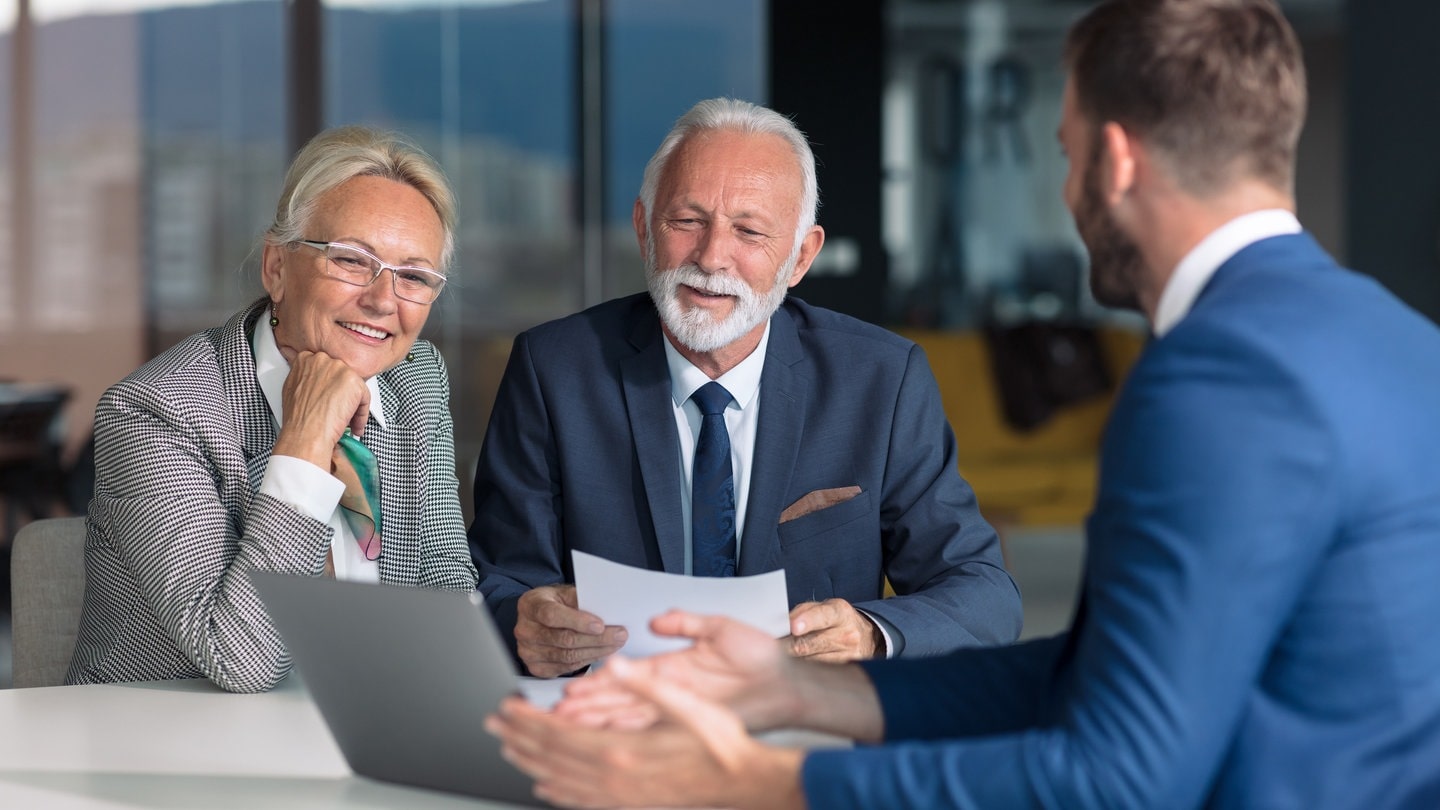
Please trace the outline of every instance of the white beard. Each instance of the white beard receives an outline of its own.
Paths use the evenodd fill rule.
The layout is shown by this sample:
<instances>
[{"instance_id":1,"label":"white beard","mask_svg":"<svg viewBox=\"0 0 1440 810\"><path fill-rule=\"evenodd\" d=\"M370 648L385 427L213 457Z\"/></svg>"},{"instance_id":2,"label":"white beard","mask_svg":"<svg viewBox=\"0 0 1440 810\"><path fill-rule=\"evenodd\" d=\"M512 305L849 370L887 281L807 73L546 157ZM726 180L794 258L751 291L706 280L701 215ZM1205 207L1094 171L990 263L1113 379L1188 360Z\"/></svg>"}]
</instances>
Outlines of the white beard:
<instances>
[{"instance_id":1,"label":"white beard","mask_svg":"<svg viewBox=\"0 0 1440 810\"><path fill-rule=\"evenodd\" d=\"M788 281L798 258L800 242L779 269L773 287L765 295L757 294L743 280L731 275L720 273L706 273L693 264L684 265L664 271L658 271L653 239L649 244L646 265L648 290L664 324L677 341L692 351L703 353L713 352L736 341L770 318L783 302L789 287ZM682 284L710 293L733 296L735 304L730 314L719 321L701 307L687 309L679 301L676 294Z\"/></svg>"}]
</instances>

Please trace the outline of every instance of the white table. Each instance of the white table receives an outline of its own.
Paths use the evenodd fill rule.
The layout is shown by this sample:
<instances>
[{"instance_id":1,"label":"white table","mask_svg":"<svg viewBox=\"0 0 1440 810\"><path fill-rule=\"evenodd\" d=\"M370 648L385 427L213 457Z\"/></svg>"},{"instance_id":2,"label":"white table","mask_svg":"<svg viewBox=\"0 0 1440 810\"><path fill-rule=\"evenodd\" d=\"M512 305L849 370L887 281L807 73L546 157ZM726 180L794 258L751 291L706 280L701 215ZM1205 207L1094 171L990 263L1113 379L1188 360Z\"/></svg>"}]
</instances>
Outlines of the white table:
<instances>
[{"instance_id":1,"label":"white table","mask_svg":"<svg viewBox=\"0 0 1440 810\"><path fill-rule=\"evenodd\" d=\"M203 679L145 683L0 690L0 807L9 808L330 808L334 807L509 808L513 805L379 782L352 774L301 683L293 675L272 692L253 695L226 694Z\"/></svg>"},{"instance_id":2,"label":"white table","mask_svg":"<svg viewBox=\"0 0 1440 810\"><path fill-rule=\"evenodd\" d=\"M520 806L374 781L352 774L299 678L291 674L272 692L250 695L225 693L205 679L0 690L0 808L295 808L369 807L513 809ZM802 747L849 745L844 741L814 733L791 731L765 735L772 743ZM557 699L560 682L523 679L522 690L535 703Z\"/></svg>"}]
</instances>

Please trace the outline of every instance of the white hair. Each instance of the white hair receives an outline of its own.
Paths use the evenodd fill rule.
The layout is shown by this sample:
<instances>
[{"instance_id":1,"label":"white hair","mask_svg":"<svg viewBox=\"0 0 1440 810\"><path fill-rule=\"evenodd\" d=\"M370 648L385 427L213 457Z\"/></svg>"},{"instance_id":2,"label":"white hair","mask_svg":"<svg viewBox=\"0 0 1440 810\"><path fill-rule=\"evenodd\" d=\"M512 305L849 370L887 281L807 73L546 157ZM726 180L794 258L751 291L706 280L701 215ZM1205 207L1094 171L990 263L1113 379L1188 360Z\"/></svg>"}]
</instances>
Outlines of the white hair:
<instances>
[{"instance_id":1,"label":"white hair","mask_svg":"<svg viewBox=\"0 0 1440 810\"><path fill-rule=\"evenodd\" d=\"M640 196L648 231L657 190L666 165L678 146L692 135L705 132L726 130L749 134L771 134L783 138L790 146L796 157L803 179L803 188L795 239L797 245L816 222L819 200L814 155L806 138L790 119L770 109L746 101L729 98L714 98L698 102L678 119L648 162L644 172Z\"/></svg>"}]
</instances>

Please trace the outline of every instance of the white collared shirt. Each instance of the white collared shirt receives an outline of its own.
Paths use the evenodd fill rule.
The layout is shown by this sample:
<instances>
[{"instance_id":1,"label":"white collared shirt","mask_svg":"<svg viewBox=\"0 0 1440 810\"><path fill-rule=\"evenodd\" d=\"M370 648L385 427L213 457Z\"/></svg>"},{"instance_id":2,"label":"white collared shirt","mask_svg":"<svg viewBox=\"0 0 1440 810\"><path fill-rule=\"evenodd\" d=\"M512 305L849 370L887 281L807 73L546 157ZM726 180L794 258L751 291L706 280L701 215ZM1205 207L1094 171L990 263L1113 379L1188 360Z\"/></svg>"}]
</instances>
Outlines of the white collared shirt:
<instances>
[{"instance_id":1,"label":"white collared shirt","mask_svg":"<svg viewBox=\"0 0 1440 810\"><path fill-rule=\"evenodd\" d=\"M730 444L736 508L736 542L737 568L752 472L759 411L759 390L771 326L768 321L760 341L752 353L717 380L733 397L724 414ZM693 365L662 335L672 386L672 405L678 431L681 459L681 502L685 545L684 574L693 574L692 525L692 464L703 416L690 397L699 388L711 381L707 374Z\"/></svg>"},{"instance_id":2,"label":"white collared shirt","mask_svg":"<svg viewBox=\"0 0 1440 810\"><path fill-rule=\"evenodd\" d=\"M1244 248L1260 240L1276 236L1300 233L1303 228L1292 212L1282 209L1266 209L1245 214L1231 220L1205 237L1179 262L1161 294L1152 327L1156 337L1162 337L1188 314L1199 294L1219 267Z\"/></svg>"},{"instance_id":3,"label":"white collared shirt","mask_svg":"<svg viewBox=\"0 0 1440 810\"><path fill-rule=\"evenodd\" d=\"M370 582L379 582L379 562L366 559L340 511L339 500L344 491L344 484L324 469L299 458L281 455L271 455L259 492L289 504L317 520L325 521L332 530L331 550L337 579ZM267 316L262 314L255 327L252 343L256 364L257 380L274 417L277 430L283 423L283 387L290 370L289 364L280 352ZM376 379L372 377L365 381L370 391L371 415L383 428L385 420Z\"/></svg>"}]
</instances>

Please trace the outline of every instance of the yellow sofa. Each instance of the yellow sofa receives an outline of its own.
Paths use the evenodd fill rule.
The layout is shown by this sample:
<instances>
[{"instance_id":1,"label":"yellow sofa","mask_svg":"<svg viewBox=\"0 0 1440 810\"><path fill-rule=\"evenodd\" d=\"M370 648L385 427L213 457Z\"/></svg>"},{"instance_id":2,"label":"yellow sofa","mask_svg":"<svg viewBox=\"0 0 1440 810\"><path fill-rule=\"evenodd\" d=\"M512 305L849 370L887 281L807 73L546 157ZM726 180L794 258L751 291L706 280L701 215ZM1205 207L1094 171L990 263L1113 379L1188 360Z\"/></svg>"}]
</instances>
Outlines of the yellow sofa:
<instances>
[{"instance_id":1,"label":"yellow sofa","mask_svg":"<svg viewBox=\"0 0 1440 810\"><path fill-rule=\"evenodd\" d=\"M1072 526L1080 524L1091 507L1095 492L1096 461L1100 440L1114 392L1061 410L1039 427L1022 434L1005 423L983 334L976 332L897 330L923 347L937 379L946 414L957 439L960 471L975 490L983 515L1001 530L1016 526ZM1100 344L1117 388L1143 346L1145 336L1120 328L1101 329Z\"/></svg>"}]
</instances>

